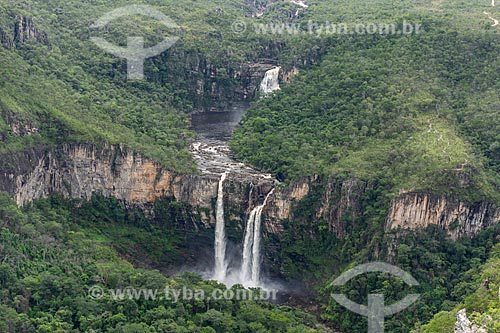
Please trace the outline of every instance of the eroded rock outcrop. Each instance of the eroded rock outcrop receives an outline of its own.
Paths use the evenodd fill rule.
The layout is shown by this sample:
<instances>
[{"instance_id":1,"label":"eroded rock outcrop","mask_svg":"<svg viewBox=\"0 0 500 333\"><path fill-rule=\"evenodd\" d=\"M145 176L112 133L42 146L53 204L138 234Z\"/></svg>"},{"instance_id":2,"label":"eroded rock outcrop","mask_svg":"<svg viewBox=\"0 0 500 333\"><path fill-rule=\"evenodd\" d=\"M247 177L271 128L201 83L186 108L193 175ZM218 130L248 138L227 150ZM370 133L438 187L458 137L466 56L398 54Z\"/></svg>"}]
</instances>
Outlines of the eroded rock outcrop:
<instances>
[{"instance_id":1,"label":"eroded rock outcrop","mask_svg":"<svg viewBox=\"0 0 500 333\"><path fill-rule=\"evenodd\" d=\"M20 15L16 16L16 23L14 27L14 42L22 43L30 40L34 40L43 44L48 44L48 38L46 33L37 28L32 18Z\"/></svg>"},{"instance_id":2,"label":"eroded rock outcrop","mask_svg":"<svg viewBox=\"0 0 500 333\"><path fill-rule=\"evenodd\" d=\"M220 174L191 175L175 173L121 145L106 145L64 144L58 150L40 147L27 149L23 152L2 156L0 160L0 190L10 193L20 205L57 193L69 198L89 199L96 193L122 200L129 205L139 206L147 212L155 201L161 198L169 198L187 205L197 217L199 225L207 227L215 222L215 201ZM263 215L264 230L268 233L281 234L285 231L283 221L295 219L298 212L311 223L326 222L330 231L341 237L346 235L345 221L362 215L362 197L372 186L356 179L328 180L313 176L289 186L278 186L266 205ZM439 226L448 232L452 238L471 237L490 226L500 222L500 210L493 205L485 202L470 204L444 197L418 193L404 193L391 201L385 229L418 229L433 225ZM225 202L227 209L228 223L232 224L239 230L243 230L245 220L251 209L260 204L267 193L276 185L274 180L259 177L248 179L239 175L229 176L224 187ZM305 214L301 207L306 207L308 210ZM304 199L310 200L303 206Z\"/></svg>"},{"instance_id":3,"label":"eroded rock outcrop","mask_svg":"<svg viewBox=\"0 0 500 333\"><path fill-rule=\"evenodd\" d=\"M264 221L265 229L269 232L279 234L284 231L281 221L292 217L292 209L295 204L309 194L310 189L310 185L308 181L297 183L289 187L274 192L273 196L270 197L264 210L265 214Z\"/></svg>"},{"instance_id":4,"label":"eroded rock outcrop","mask_svg":"<svg viewBox=\"0 0 500 333\"><path fill-rule=\"evenodd\" d=\"M280 189L269 199L269 203L266 207L265 212L267 217L266 222L266 228L269 232L276 233L283 233L282 224L277 222L288 219L294 219L294 211L299 205L301 200L311 195L318 195L318 200L312 204L314 212L309 217L312 222L320 220L326 221L330 231L335 233L339 237L345 236L345 228L343 220L348 214L356 217L361 215L361 197L368 186L363 182L357 179L336 180L324 181L317 176L313 176L286 188Z\"/></svg>"},{"instance_id":5,"label":"eroded rock outcrop","mask_svg":"<svg viewBox=\"0 0 500 333\"><path fill-rule=\"evenodd\" d=\"M199 224L206 226L215 223L215 202L220 174L191 175L175 173L164 168L158 163L120 145L108 145L64 144L58 149L39 147L30 149L3 157L0 161L0 190L10 193L21 206L34 200L47 197L56 193L68 198L89 200L95 193L125 201L129 205L138 206L148 212L155 201L161 198L169 198L187 205L192 208L194 215L199 216ZM347 180L328 183L314 209L311 220L323 219L328 222L331 230L341 237L344 233L342 218L346 213L359 214L361 210L359 199L365 188L365 184L357 180ZM225 205L230 224L236 222L239 229L243 230L244 222L251 209L260 204L266 195L276 185L273 179L261 178L248 174L248 179L239 175L229 175L224 185ZM266 232L279 234L284 231L282 221L293 219L294 210L303 199L319 187L325 187L323 182L317 175L287 187L278 186L268 202L264 211L264 223Z\"/></svg>"},{"instance_id":6,"label":"eroded rock outcrop","mask_svg":"<svg viewBox=\"0 0 500 333\"><path fill-rule=\"evenodd\" d=\"M33 18L21 15L15 16L14 24L12 30L8 30L4 31L0 29L0 42L5 48L10 49L20 44L24 43L28 41L35 41L41 43L45 45L49 45L48 35L43 31L38 28L35 24Z\"/></svg>"},{"instance_id":7,"label":"eroded rock outcrop","mask_svg":"<svg viewBox=\"0 0 500 333\"><path fill-rule=\"evenodd\" d=\"M479 328L476 324L471 322L468 318L466 313L466 309L463 309L458 312L457 316L457 320L455 324L455 327L454 332L457 333L489 333L483 328Z\"/></svg>"},{"instance_id":8,"label":"eroded rock outcrop","mask_svg":"<svg viewBox=\"0 0 500 333\"><path fill-rule=\"evenodd\" d=\"M119 145L104 145L100 146L79 144L65 144L60 149L34 148L4 157L0 163L0 189L11 194L19 205L57 193L67 198L90 199L94 193L99 193L106 197L114 197L127 203L148 210L157 199L167 197L191 206L200 217L201 222L206 225L214 223L213 202L217 195L218 175L193 175L177 174L164 168L159 164L132 151L132 150ZM229 177L224 190L229 212L243 212L239 214L233 213L230 220L242 220L245 213L253 201L258 201L258 197L261 193L270 189L270 184L254 182L254 198L248 196L250 184Z\"/></svg>"},{"instance_id":9,"label":"eroded rock outcrop","mask_svg":"<svg viewBox=\"0 0 500 333\"><path fill-rule=\"evenodd\" d=\"M231 54L221 54L220 59L212 59L200 51L187 51L179 47L174 47L155 61L169 64L169 74L172 80L177 80L181 77L186 89L190 91L189 98L197 111L221 111L233 102L244 101L250 101L254 99L258 90L261 81L266 71L276 66L278 56L285 44L269 41L263 48L258 58L242 62L230 61Z\"/></svg>"},{"instance_id":10,"label":"eroded rock outcrop","mask_svg":"<svg viewBox=\"0 0 500 333\"><path fill-rule=\"evenodd\" d=\"M436 225L447 231L453 239L457 239L463 236L471 237L490 226L500 223L500 209L486 202L480 202L472 204L446 197L420 193L405 193L392 200L390 206L386 224L386 229L423 229L430 225Z\"/></svg>"},{"instance_id":11,"label":"eroded rock outcrop","mask_svg":"<svg viewBox=\"0 0 500 333\"><path fill-rule=\"evenodd\" d=\"M342 182L338 182L328 183L326 189L321 208L317 213L316 217L325 219L328 222L329 230L333 232L339 237L343 237L346 233L343 219L349 215L352 217L359 217L362 211L361 202L361 195L366 191L367 184L357 179L349 179Z\"/></svg>"}]
</instances>

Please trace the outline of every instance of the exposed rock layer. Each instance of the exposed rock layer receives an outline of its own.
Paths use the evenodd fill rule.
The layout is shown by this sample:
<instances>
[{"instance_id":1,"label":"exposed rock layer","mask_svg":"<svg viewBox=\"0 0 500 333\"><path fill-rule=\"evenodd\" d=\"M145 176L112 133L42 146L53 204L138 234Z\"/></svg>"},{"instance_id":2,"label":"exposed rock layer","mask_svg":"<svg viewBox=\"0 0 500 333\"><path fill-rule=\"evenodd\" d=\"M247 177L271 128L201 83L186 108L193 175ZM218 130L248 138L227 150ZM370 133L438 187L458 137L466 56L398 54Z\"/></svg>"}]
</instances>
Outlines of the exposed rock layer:
<instances>
[{"instance_id":1,"label":"exposed rock layer","mask_svg":"<svg viewBox=\"0 0 500 333\"><path fill-rule=\"evenodd\" d=\"M457 239L463 236L471 237L490 226L500 222L500 209L491 204L484 202L480 202L472 204L442 196L436 196L428 194L418 193L405 193L394 199L391 202L386 225L386 229L419 229L424 228L430 225L437 225L447 231L453 239Z\"/></svg>"},{"instance_id":2,"label":"exposed rock layer","mask_svg":"<svg viewBox=\"0 0 500 333\"><path fill-rule=\"evenodd\" d=\"M147 209L155 200L167 196L192 207L200 214L202 224L213 223L213 214L207 214L206 211L213 211L213 200L217 194L218 175L181 175L165 169L161 165L122 146L104 145L100 147L93 145L65 144L58 150L42 148L28 149L21 153L11 155L0 162L0 189L8 192L14 196L18 205L23 205L34 200L46 197L54 193L60 194L67 198L88 199L96 192L108 197L114 197L129 204ZM248 190L249 185L244 182L228 179L225 196L232 210L247 211L249 203ZM262 186L270 188L270 184L254 184L259 190ZM260 193L255 189L255 196Z\"/></svg>"},{"instance_id":3,"label":"exposed rock layer","mask_svg":"<svg viewBox=\"0 0 500 333\"><path fill-rule=\"evenodd\" d=\"M455 327L454 332L457 333L489 333L485 329L477 327L477 325L469 320L467 316L466 311L467 310L463 309L458 312L457 316L457 320L455 324Z\"/></svg>"},{"instance_id":4,"label":"exposed rock layer","mask_svg":"<svg viewBox=\"0 0 500 333\"><path fill-rule=\"evenodd\" d=\"M201 176L180 174L165 169L159 164L120 145L106 145L66 144L56 150L42 147L28 149L23 152L1 156L0 165L0 189L11 194L19 205L57 193L69 198L89 199L95 193L125 201L129 205L139 206L147 211L157 199L165 197L188 205L199 218L198 224L206 227L215 222L214 201L217 195L217 186L220 175L206 174ZM294 219L296 214L302 214L301 201L306 198L311 201L310 224L322 220L326 222L330 231L342 238L346 233L345 226L346 222L361 216L363 197L372 186L356 179L328 181L314 176L286 187L280 185L270 198L264 212L263 222L267 233L282 234L284 230L283 221ZM413 229L424 228L430 225L437 225L445 230L455 239L463 236L470 237L490 226L500 222L500 210L491 204L483 202L471 204L445 197L418 193L406 193L397 197L390 202L385 229ZM272 180L260 179L250 179L230 174L224 186L224 194L229 224L236 223L235 227L242 230L245 218L252 208L259 204L275 184Z\"/></svg>"},{"instance_id":5,"label":"exposed rock layer","mask_svg":"<svg viewBox=\"0 0 500 333\"><path fill-rule=\"evenodd\" d=\"M0 28L0 42L5 48L10 49L14 48L16 46L31 40L41 43L45 45L49 45L48 37L46 33L40 30L35 24L34 20L30 17L20 15L16 15L14 20L14 24L11 30L4 31Z\"/></svg>"}]
</instances>

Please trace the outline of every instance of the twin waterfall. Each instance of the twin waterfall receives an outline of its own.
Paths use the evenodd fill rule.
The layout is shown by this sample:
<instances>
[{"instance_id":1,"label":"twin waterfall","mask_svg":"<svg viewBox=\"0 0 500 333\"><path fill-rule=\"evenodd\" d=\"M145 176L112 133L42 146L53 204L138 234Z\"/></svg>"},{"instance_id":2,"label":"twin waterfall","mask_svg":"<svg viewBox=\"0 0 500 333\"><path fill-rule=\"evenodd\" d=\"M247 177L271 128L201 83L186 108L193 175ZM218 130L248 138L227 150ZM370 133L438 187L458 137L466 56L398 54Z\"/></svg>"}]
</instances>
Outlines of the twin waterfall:
<instances>
[{"instance_id":1,"label":"twin waterfall","mask_svg":"<svg viewBox=\"0 0 500 333\"><path fill-rule=\"evenodd\" d=\"M213 279L228 284L233 284L238 283L248 287L257 287L260 283L260 266L261 262L260 247L261 235L262 213L269 197L274 191L274 189L267 194L262 205L256 206L250 213L247 223L244 238L242 263L239 272L228 277L228 263L226 259L226 242L224 217L223 186L224 181L228 173L224 173L221 177L218 186L218 190L216 210L215 251L215 265Z\"/></svg>"},{"instance_id":2,"label":"twin waterfall","mask_svg":"<svg viewBox=\"0 0 500 333\"><path fill-rule=\"evenodd\" d=\"M246 286L250 286L254 287L259 285L260 275L260 258L261 220L262 212L267 202L269 196L273 193L274 189L267 194L262 205L255 207L251 212L247 222L245 233L243 249L243 259L240 274L241 283Z\"/></svg>"}]
</instances>

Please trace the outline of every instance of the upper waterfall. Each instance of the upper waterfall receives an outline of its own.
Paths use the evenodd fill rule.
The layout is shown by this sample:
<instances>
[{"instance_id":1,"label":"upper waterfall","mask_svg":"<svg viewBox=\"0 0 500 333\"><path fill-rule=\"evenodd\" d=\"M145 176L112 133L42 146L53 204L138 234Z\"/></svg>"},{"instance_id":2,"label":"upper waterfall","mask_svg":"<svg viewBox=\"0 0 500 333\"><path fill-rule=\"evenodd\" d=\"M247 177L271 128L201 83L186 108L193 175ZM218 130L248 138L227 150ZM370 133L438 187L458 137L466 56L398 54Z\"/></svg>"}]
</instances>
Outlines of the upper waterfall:
<instances>
[{"instance_id":1,"label":"upper waterfall","mask_svg":"<svg viewBox=\"0 0 500 333\"><path fill-rule=\"evenodd\" d=\"M279 74L281 67L278 66L274 68L267 71L266 72L262 81L261 80L260 89L260 93L265 96L271 93L276 90L280 90L279 81Z\"/></svg>"}]
</instances>

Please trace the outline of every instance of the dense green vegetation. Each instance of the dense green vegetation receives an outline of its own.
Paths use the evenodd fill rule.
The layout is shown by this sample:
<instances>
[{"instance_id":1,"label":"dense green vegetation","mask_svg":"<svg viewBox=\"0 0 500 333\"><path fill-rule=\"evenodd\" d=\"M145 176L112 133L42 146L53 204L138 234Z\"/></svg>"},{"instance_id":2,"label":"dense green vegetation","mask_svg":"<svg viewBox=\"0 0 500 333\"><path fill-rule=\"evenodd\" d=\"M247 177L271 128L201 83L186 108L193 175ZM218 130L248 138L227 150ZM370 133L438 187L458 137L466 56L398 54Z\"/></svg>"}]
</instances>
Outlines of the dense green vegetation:
<instances>
[{"instance_id":1,"label":"dense green vegetation","mask_svg":"<svg viewBox=\"0 0 500 333\"><path fill-rule=\"evenodd\" d=\"M164 212L161 219L148 219L138 210L126 208L122 203L97 196L87 203L69 202L56 197L38 202L21 210L6 195L2 195L0 215L3 263L0 267L0 280L2 284L0 326L6 332L68 332L73 331L124 332L213 332L208 326L219 332L313 332L316 322L313 317L287 307L274 306L264 302L243 301L173 302L169 300L136 300L114 301L111 296L96 300L88 297L88 288L96 284L105 289L133 287L163 289L166 285L172 288L204 289L208 294L215 288L225 288L213 282L203 281L196 273L167 278L151 267L169 268L184 262L186 253L184 233L176 227L176 204L165 202L160 209ZM422 294L418 304L386 320L387 332L408 332L416 327L423 332L452 332L448 329L454 321L457 309L467 307L473 318L496 314L496 303L498 250L493 249L500 235L499 227L488 230L471 240L451 241L440 228L433 227L414 234L384 234L376 213L376 207L368 207L363 217L346 219L349 237L341 239L324 232L321 222L307 222L308 209L313 210L315 201L313 195L310 202L303 202L300 211L303 215L286 225L286 237L278 242L266 240L280 247L273 261L281 263L281 270L289 280L303 278L316 284L367 260L383 260L395 264L411 273L421 283L420 287L410 289L398 280L374 274L357 278L341 289L329 287L320 290L316 300L321 307L321 317L329 324L349 332L366 332L366 320L344 309L329 298L331 292L345 292L353 301L365 302L367 293L379 292L385 294L387 303L399 300L411 291ZM426 323L436 312L448 310L439 315L428 326L418 327ZM482 287L474 293L487 276L490 280L489 290ZM131 259L133 263L147 269L136 269L122 258ZM290 290L300 295L306 289ZM488 259L482 274L477 273ZM311 236L315 245L311 248Z\"/></svg>"},{"instance_id":2,"label":"dense green vegetation","mask_svg":"<svg viewBox=\"0 0 500 333\"><path fill-rule=\"evenodd\" d=\"M413 332L417 333L438 332L453 331L455 320L458 310L466 308L469 319L479 327L486 329L489 332L497 332L500 328L500 314L498 304L498 292L500 285L498 273L498 268L500 263L499 246L497 245L492 252L490 260L479 269L470 270L466 273L471 282L468 286L475 292L469 294L464 300L453 309L449 311L443 311L435 315L430 323L418 328ZM462 282L462 287L466 284Z\"/></svg>"},{"instance_id":3,"label":"dense green vegetation","mask_svg":"<svg viewBox=\"0 0 500 333\"><path fill-rule=\"evenodd\" d=\"M342 222L347 236L340 238L324 230L328 230L328 222L309 218L317 209L324 186L318 185L309 196L300 202L294 213L294 219L284 223L285 229L284 236L279 238L270 237L266 242L268 266L281 273L292 283L297 280L304 281L304 290L308 284L317 286L314 295L320 308L321 318L334 327L346 332L367 332L367 319L345 309L330 298L330 293L344 293L356 303L367 304L367 294L376 293L385 294L387 305L396 302L411 293L422 294L417 303L408 309L386 319L386 332L408 332L427 323L438 312L455 310L445 318L454 325L456 320L456 308L464 308L463 303L485 279L477 274L489 258L496 258L500 230L499 226L493 227L470 239L451 240L438 226L431 226L424 230L412 231L384 232L387 210L383 203L383 183L363 195L363 207L361 216L346 214ZM420 283L419 287L408 287L402 281L383 274L362 275L340 288L330 286L331 282L342 273L357 265L373 261L381 261L393 264L408 272ZM492 313L498 309L493 289L498 289L497 278L490 277L491 285L491 302L467 307L482 314L489 308ZM440 333L454 332L449 329L431 329L425 332ZM495 274L494 266L490 265L489 274Z\"/></svg>"},{"instance_id":4,"label":"dense green vegetation","mask_svg":"<svg viewBox=\"0 0 500 333\"><path fill-rule=\"evenodd\" d=\"M240 158L267 170L272 170L282 179L292 181L314 173L339 179L355 177L375 184L373 192L365 195L361 217L347 217L342 221L348 236L342 239L324 233L329 226L323 221L309 221L319 201L313 194L301 202L295 213L296 220L287 224L286 237L270 257L279 256L280 269L293 278L300 276L311 281L325 281L330 273L336 275L348 268L368 260L386 260L410 272L421 282L421 298L413 308L386 319L386 331L407 332L427 322L438 310L455 311L440 313L424 332L452 332L457 309L464 307L463 300L478 299L470 295L481 282L477 272L497 242L498 230L489 230L474 240L451 241L440 231L434 228L415 234L383 234L388 199L401 190L422 191L449 195L470 201L489 200L498 202L500 152L498 148L500 128L498 104L499 32L486 25L480 11L486 3L382 3L373 11L374 2L350 4L340 2L335 5L342 8L334 22L359 21L369 18L390 22L398 18L423 24L424 33L408 36L334 36L323 40L329 47L318 65L303 72L271 97L260 101L248 113L232 141L232 148ZM362 303L369 292L382 293L395 302L411 291L398 281L387 282L387 277L361 277L344 290L352 299ZM322 317L345 331L366 332L366 322L327 298L334 288L326 288ZM491 296L492 303L466 306L483 318L488 311L493 318L498 309ZM326 10L326 5L318 4L304 15L328 19L336 15ZM397 14L403 7L410 9L404 14ZM312 234L315 246L309 246Z\"/></svg>"},{"instance_id":5,"label":"dense green vegetation","mask_svg":"<svg viewBox=\"0 0 500 333\"><path fill-rule=\"evenodd\" d=\"M169 255L171 260L176 260L175 237L164 238L163 243L157 243L160 238L152 225L145 226L145 219L128 216L129 226L122 221L130 213L122 207L106 201L87 204L78 209L56 198L41 201L22 211L3 193L0 197L0 233L2 262L0 266L0 331L8 333L105 332L278 332L320 332L314 317L289 307L273 305L264 301L241 300L189 299L177 301L172 297L114 299L112 293L107 293L101 298L90 295L88 289L96 285L105 290L131 287L163 290L166 286L172 289L204 290L208 296L216 288L224 290L226 287L214 281L202 281L199 275L191 273L168 278L154 270L134 269L132 265L121 258L115 248L121 249L125 246L150 246ZM141 233L147 233L149 245L144 244ZM131 227L132 231L125 238L115 236L119 233L126 234ZM155 252L147 248L147 255L155 258Z\"/></svg>"},{"instance_id":6,"label":"dense green vegetation","mask_svg":"<svg viewBox=\"0 0 500 333\"><path fill-rule=\"evenodd\" d=\"M425 33L413 36L376 36L339 37L332 42L333 46L317 67L305 72L271 98L261 101L247 115L241 128L235 134L232 146L238 156L262 168L275 171L284 179L295 179L314 173L325 175L347 175L366 180L389 181L394 190L422 190L459 195L464 189L454 178L461 173L472 179L465 197L472 201L485 197L498 199L499 146L498 95L493 93L498 87L497 75L499 47L499 34L495 31L486 31L480 34L469 33L459 34L442 31L439 27L427 23Z\"/></svg>"},{"instance_id":7,"label":"dense green vegetation","mask_svg":"<svg viewBox=\"0 0 500 333\"><path fill-rule=\"evenodd\" d=\"M422 285L417 291L423 295L414 307L387 319L386 330L390 332L407 332L414 329L430 332L452 332L457 310L466 307L482 320L488 312L494 319L499 309L493 296L496 285L491 287L487 302L479 304L485 288L473 293L485 278L477 274L498 241L498 227L487 231L473 240L450 241L442 231L433 228L414 234L384 234L388 199L402 190L444 194L471 202L483 200L499 201L500 170L498 77L499 31L489 26L482 11L490 4L479 2L377 2L347 3L335 2L336 13L327 10L328 5L320 3L304 13L310 18L352 23L366 20L392 22L403 19L423 24L424 33L407 36L387 36L373 35L324 37L327 53L316 66L304 71L272 96L257 102L233 137L232 148L240 158L264 169L274 171L281 179L292 181L314 173L326 178L344 179L354 177L375 185L363 200L362 216L345 218L342 222L348 235L341 239L325 233L329 226L323 221L311 221L322 189L317 189L301 202L294 215L295 220L286 223L286 237L269 257L279 256L280 270L292 277L304 277L309 281L325 281L330 274L338 275L348 268L369 260L385 260L411 272ZM387 277L373 276L360 277L344 290L352 299L362 303L369 292L382 293L395 302L411 291L398 281L387 282ZM366 322L327 298L333 288L326 287L320 303L326 303L322 317L345 331L366 332ZM439 310L452 311L439 313L429 325L419 329ZM498 272L489 264L489 275ZM311 236L315 245L311 248Z\"/></svg>"},{"instance_id":8,"label":"dense green vegetation","mask_svg":"<svg viewBox=\"0 0 500 333\"><path fill-rule=\"evenodd\" d=\"M472 319L498 331L499 309L497 302L500 228L494 227L472 240L451 241L437 227L412 233L383 233L388 200L402 189L444 194L472 202L483 200L500 202L500 104L498 75L500 48L500 35L482 11L491 9L489 1L373 0L363 2L318 0L295 16L297 7L284 1L143 1L170 16L181 28L170 31L146 18L119 19L101 35L111 41L125 46L127 35L144 35L148 45L158 42L161 36L174 34L182 37L172 49L145 62L146 81L127 81L125 61L100 50L88 39L96 33L88 27L104 13L129 2L121 1L32 0L28 1L0 0L0 31L11 35L19 15L33 18L37 29L47 34L47 40L17 41L12 49L0 44L0 153L4 155L36 145L59 145L66 142L123 143L177 171L194 173L195 167L187 148L193 136L185 113L242 97L233 92L242 88L239 76L243 65L268 61L280 64L285 71L296 65L302 72L273 96L257 101L234 136L232 147L238 157L289 182L317 173L324 179L358 178L374 185L363 199L361 216L344 216L345 238L336 238L325 221L313 220L322 190L318 188L298 205L293 220L284 222L284 235L266 238L267 268L289 281L302 280L313 290L325 324L350 332L366 332L366 320L344 309L328 297L335 289L327 286L333 276L356 264L372 260L386 260L412 273L422 285L415 291L423 295L414 307L387 319L387 332L451 332L457 310L467 307ZM184 286L208 291L225 287L192 274L164 277L180 266L194 261L193 256L212 235L191 233L175 226L189 208L166 199L155 203L155 220L114 200L97 196L87 203L50 198L20 210L4 195L0 195L0 332L319 332L316 319L293 308L252 301L206 301L130 300L117 302L107 297L98 300L87 297L89 287L96 284L104 288ZM251 29L253 23L290 22L305 24L309 20L350 24L376 22L399 23L405 20L423 25L423 33L405 36L355 35L260 35ZM354 301L363 302L371 291L385 294L388 302L398 300L411 291L398 281L372 275L361 277L343 289ZM230 31L235 19L247 22L248 30L241 35ZM256 8L266 6L264 16L255 18ZM202 244L193 250L187 244ZM489 278L489 290L482 282Z\"/></svg>"}]
</instances>

